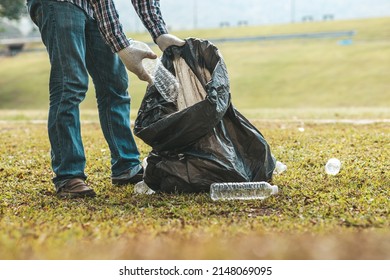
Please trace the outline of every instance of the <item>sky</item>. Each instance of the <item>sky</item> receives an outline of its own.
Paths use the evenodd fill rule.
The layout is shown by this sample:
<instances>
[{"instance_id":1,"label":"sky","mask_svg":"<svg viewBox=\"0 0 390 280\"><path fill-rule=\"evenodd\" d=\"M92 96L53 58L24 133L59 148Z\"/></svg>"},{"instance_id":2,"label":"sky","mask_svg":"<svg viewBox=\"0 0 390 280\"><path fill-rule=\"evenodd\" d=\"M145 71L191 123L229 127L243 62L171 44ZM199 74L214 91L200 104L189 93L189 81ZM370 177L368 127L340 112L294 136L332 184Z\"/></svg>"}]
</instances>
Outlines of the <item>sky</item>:
<instances>
[{"instance_id":1,"label":"sky","mask_svg":"<svg viewBox=\"0 0 390 280\"><path fill-rule=\"evenodd\" d=\"M342 19L368 18L390 16L390 0L243 0L161 0L160 3L164 19L170 31L185 29L219 27L222 22L227 23L231 26L235 26L241 21L246 21L248 25L262 25L279 24L291 22L301 22L303 17L308 16L312 17L316 21L323 20L323 15L332 15L335 20ZM126 31L140 32L145 30L135 13L130 0L114 0L120 15L120 19Z\"/></svg>"},{"instance_id":2,"label":"sky","mask_svg":"<svg viewBox=\"0 0 390 280\"><path fill-rule=\"evenodd\" d=\"M223 23L227 23L231 26L237 26L239 22L245 21L249 25L265 25L280 24L292 22L301 22L303 17L310 16L313 20L318 21L323 20L323 15L332 15L335 20L380 17L390 16L390 0L160 0L162 14L170 32L177 30L198 28L202 29L219 27ZM144 32L145 30L140 20L136 14L130 0L113 0L120 16L120 20L126 32ZM33 26L30 19L24 19L20 22L19 26L23 34L29 33Z\"/></svg>"}]
</instances>

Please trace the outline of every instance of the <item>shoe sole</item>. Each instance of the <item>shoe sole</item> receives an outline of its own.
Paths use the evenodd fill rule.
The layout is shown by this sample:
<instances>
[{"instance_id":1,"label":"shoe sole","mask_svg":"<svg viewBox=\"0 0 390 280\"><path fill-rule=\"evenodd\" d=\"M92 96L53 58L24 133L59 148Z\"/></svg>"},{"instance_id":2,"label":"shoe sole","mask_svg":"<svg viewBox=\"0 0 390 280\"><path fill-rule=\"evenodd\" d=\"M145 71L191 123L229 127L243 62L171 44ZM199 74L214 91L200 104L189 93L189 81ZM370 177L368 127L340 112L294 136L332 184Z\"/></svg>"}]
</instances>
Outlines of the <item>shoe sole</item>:
<instances>
[{"instance_id":1,"label":"shoe sole","mask_svg":"<svg viewBox=\"0 0 390 280\"><path fill-rule=\"evenodd\" d=\"M96 196L96 193L92 190L86 190L88 191L73 193L65 192L61 192L57 194L57 197L64 199L82 198L86 198L87 197L92 198Z\"/></svg>"}]
</instances>

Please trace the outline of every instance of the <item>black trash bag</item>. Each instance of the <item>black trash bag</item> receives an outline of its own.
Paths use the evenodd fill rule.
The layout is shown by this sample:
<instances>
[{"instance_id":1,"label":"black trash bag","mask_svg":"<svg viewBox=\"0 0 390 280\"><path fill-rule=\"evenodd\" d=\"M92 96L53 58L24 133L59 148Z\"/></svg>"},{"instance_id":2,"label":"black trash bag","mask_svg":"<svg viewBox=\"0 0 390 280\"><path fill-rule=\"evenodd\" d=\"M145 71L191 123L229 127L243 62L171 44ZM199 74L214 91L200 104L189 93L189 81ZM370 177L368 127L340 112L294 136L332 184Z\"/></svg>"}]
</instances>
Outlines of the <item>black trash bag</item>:
<instances>
[{"instance_id":1,"label":"black trash bag","mask_svg":"<svg viewBox=\"0 0 390 280\"><path fill-rule=\"evenodd\" d=\"M237 111L231 103L229 80L226 67L222 57L216 47L208 41L190 38L183 47L172 46L165 51L162 58L163 65L173 74L181 77L182 72L190 72L192 79L187 83L187 87L182 87L181 96L197 95L199 91L204 93L200 101L183 108L180 96L176 102L167 102L153 86L148 87L137 116L134 128L135 135L151 146L152 150L147 159L147 167L144 174L144 181L152 189L158 192L168 192L189 193L208 192L212 183L217 182L236 182L271 181L275 163L268 144L261 133L243 116ZM191 84L192 90L188 91L188 84Z\"/></svg>"}]
</instances>

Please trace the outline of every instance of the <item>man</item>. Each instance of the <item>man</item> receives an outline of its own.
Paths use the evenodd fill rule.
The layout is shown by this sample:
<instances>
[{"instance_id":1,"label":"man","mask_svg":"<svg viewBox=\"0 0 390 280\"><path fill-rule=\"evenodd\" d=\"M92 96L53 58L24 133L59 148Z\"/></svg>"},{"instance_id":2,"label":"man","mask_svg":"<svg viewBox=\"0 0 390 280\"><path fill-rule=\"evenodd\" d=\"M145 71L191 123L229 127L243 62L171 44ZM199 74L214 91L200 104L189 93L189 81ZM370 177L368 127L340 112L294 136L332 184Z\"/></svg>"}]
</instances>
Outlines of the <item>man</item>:
<instances>
[{"instance_id":1,"label":"man","mask_svg":"<svg viewBox=\"0 0 390 280\"><path fill-rule=\"evenodd\" d=\"M111 152L111 163L112 183L117 186L142 181L143 170L139 158L139 153L130 128L130 98L127 91L128 85L128 78L125 66L143 81L150 81L151 77L146 72L141 62L144 58L157 58L154 53L132 47L132 41L127 39L120 24L113 0L26 0L31 18L39 28L43 42L48 52L51 65L49 88L50 94L50 103L48 119L48 131L51 148L51 163L55 176L53 180L58 197L93 197L97 194L85 182L87 177L84 171L86 162L80 130L79 105L85 97L88 86L88 72L92 78L95 87L100 123L103 133ZM168 33L160 11L158 0L131 0L135 9L154 40L162 51L170 45L183 45L184 41Z\"/></svg>"}]
</instances>

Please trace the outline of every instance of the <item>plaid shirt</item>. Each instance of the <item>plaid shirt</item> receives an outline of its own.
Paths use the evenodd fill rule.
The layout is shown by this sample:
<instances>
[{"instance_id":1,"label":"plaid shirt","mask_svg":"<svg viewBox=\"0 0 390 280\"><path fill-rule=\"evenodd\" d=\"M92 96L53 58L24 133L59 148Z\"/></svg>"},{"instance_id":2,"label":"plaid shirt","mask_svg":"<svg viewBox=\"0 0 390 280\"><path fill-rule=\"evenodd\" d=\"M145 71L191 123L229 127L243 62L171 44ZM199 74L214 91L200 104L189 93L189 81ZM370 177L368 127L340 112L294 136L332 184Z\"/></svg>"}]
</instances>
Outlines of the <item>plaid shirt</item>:
<instances>
[{"instance_id":1,"label":"plaid shirt","mask_svg":"<svg viewBox=\"0 0 390 280\"><path fill-rule=\"evenodd\" d=\"M130 45L129 41L123 31L122 23L120 23L118 13L115 7L113 0L58 0L56 1L68 2L72 3L84 10L87 14L96 19L99 27L99 29L105 40L114 52L117 52ZM160 0L131 0L134 7L137 13L154 40L159 36L168 32L160 10Z\"/></svg>"}]
</instances>

